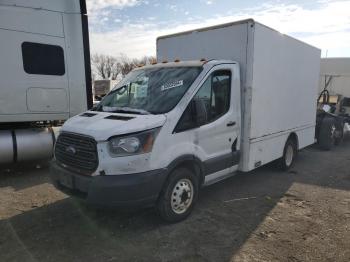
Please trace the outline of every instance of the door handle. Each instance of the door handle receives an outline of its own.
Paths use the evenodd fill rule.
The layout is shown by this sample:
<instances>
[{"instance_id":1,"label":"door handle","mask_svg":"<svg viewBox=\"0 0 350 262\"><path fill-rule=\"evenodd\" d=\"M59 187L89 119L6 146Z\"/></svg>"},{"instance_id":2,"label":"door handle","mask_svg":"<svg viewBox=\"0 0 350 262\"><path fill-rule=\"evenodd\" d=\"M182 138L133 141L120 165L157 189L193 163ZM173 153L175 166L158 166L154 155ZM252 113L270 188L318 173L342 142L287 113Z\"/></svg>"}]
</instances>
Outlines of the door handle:
<instances>
[{"instance_id":1,"label":"door handle","mask_svg":"<svg viewBox=\"0 0 350 262\"><path fill-rule=\"evenodd\" d=\"M229 121L231 122L227 123L227 127L233 126L237 124L236 123L235 121Z\"/></svg>"}]
</instances>

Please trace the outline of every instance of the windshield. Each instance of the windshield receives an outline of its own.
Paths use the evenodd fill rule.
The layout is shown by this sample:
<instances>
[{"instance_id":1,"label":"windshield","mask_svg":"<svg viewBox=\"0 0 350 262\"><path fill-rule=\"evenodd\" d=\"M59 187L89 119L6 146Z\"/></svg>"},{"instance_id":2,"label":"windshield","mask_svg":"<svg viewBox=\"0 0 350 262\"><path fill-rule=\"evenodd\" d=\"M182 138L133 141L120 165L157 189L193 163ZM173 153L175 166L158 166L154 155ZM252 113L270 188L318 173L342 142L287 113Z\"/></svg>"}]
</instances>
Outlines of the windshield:
<instances>
[{"instance_id":1,"label":"windshield","mask_svg":"<svg viewBox=\"0 0 350 262\"><path fill-rule=\"evenodd\" d=\"M203 67L170 67L168 68L157 68L141 69L130 72L98 105L96 110L101 111L127 113L150 114L159 114L168 112L175 107L185 93L201 71Z\"/></svg>"}]
</instances>

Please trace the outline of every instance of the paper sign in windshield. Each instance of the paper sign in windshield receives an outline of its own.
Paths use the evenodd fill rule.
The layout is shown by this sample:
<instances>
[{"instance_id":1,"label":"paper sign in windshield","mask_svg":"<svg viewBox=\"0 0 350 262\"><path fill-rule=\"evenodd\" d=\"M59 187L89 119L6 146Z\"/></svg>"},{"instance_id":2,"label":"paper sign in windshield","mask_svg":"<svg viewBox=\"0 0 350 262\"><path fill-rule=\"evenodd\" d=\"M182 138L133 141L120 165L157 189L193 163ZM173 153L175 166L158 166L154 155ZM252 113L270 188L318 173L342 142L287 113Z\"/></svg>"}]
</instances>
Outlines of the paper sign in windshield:
<instances>
[{"instance_id":1,"label":"paper sign in windshield","mask_svg":"<svg viewBox=\"0 0 350 262\"><path fill-rule=\"evenodd\" d=\"M180 81L176 81L165 84L161 86L161 91L163 91L171 89L176 87L183 86L183 80L178 80Z\"/></svg>"}]
</instances>

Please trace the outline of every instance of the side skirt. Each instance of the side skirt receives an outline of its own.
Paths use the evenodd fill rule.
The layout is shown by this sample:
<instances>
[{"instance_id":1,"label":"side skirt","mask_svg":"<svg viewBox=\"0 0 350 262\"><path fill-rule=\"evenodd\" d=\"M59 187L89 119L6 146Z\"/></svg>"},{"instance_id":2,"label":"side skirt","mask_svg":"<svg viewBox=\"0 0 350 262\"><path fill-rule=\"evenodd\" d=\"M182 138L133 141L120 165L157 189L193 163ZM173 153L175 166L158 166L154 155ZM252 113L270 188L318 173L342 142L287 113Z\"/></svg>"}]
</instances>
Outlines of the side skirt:
<instances>
[{"instance_id":1,"label":"side skirt","mask_svg":"<svg viewBox=\"0 0 350 262\"><path fill-rule=\"evenodd\" d=\"M238 165L236 165L229 168L224 169L219 171L205 176L205 180L204 181L203 186L208 186L225 179L231 177L235 175L237 170L238 170Z\"/></svg>"},{"instance_id":2,"label":"side skirt","mask_svg":"<svg viewBox=\"0 0 350 262\"><path fill-rule=\"evenodd\" d=\"M213 158L205 161L204 164L205 175L204 186L212 184L231 176L235 174L234 173L238 168L238 166L240 158L240 151L234 151L234 152Z\"/></svg>"}]
</instances>

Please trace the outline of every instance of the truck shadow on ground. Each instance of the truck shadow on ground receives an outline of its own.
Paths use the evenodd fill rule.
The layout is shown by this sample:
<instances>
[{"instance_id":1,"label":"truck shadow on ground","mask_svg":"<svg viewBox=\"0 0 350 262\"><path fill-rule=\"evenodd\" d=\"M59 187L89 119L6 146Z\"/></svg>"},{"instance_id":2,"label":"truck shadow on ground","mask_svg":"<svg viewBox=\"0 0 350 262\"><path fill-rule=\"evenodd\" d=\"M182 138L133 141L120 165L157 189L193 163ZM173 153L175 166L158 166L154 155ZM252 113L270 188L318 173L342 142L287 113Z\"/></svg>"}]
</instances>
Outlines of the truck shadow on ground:
<instances>
[{"instance_id":1,"label":"truck shadow on ground","mask_svg":"<svg viewBox=\"0 0 350 262\"><path fill-rule=\"evenodd\" d=\"M48 173L49 161L39 161L35 163L28 163L11 164L3 166L0 166L0 188L5 187L13 187L16 191L31 187L45 183L49 183L49 178L47 174Z\"/></svg>"},{"instance_id":2,"label":"truck shadow on ground","mask_svg":"<svg viewBox=\"0 0 350 262\"><path fill-rule=\"evenodd\" d=\"M321 151L315 146L301 152L294 168L286 173L277 171L272 164L247 174L240 174L202 190L199 201L192 215L181 223L169 225L162 222L153 209L127 211L115 210L98 210L90 208L78 201L70 198L64 199L43 207L28 211L5 220L0 221L0 251L3 260L28 261L180 261L228 261L252 234L278 202L286 193L293 183L301 183L350 191L350 175L348 168L350 161L349 148L350 142L347 141L336 149L337 154Z\"/></svg>"}]
</instances>

